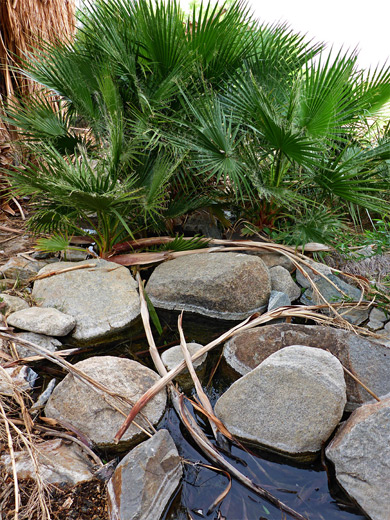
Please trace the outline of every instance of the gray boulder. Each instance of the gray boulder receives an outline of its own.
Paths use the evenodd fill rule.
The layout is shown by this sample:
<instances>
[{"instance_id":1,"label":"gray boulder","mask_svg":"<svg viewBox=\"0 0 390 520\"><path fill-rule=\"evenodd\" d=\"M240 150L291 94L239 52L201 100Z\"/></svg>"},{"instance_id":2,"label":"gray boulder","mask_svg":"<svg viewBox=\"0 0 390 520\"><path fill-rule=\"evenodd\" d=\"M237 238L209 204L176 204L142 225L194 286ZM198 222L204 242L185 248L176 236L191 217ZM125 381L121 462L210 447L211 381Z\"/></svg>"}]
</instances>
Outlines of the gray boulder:
<instances>
[{"instance_id":1,"label":"gray boulder","mask_svg":"<svg viewBox=\"0 0 390 520\"><path fill-rule=\"evenodd\" d=\"M287 294L291 301L295 301L299 298L301 294L301 290L299 286L295 283L290 274L284 267L280 266L276 266L269 269L271 280L271 289L274 291L278 291Z\"/></svg>"},{"instance_id":2,"label":"gray boulder","mask_svg":"<svg viewBox=\"0 0 390 520\"><path fill-rule=\"evenodd\" d=\"M316 262L307 258L304 260L317 271L322 274L316 274L311 268L307 266L301 265L300 266L303 270L313 282L317 283L318 281L322 279L322 275L328 276L332 274L331 268L324 264ZM311 284L307 277L302 274L298 268L296 271L296 276L297 282L301 287L306 288L311 288Z\"/></svg>"},{"instance_id":3,"label":"gray boulder","mask_svg":"<svg viewBox=\"0 0 390 520\"><path fill-rule=\"evenodd\" d=\"M68 444L60 439L54 439L37 444L34 451L38 465L39 475L46 483L57 484L68 484L75 485L83 481L90 480L93 476L93 465L86 455L78 445L74 443ZM15 461L18 478L23 479L36 479L37 475L30 455L27 450L15 452ZM0 459L8 473L12 475L12 461L10 455L2 455Z\"/></svg>"},{"instance_id":4,"label":"gray boulder","mask_svg":"<svg viewBox=\"0 0 390 520\"><path fill-rule=\"evenodd\" d=\"M342 426L326 450L326 455L335 464L336 478L342 487L360 506L371 520L390 520L390 444L389 440L390 424L390 394L380 401L365 405L356 410Z\"/></svg>"},{"instance_id":5,"label":"gray boulder","mask_svg":"<svg viewBox=\"0 0 390 520\"><path fill-rule=\"evenodd\" d=\"M390 348L384 344L372 341L345 330L322 326L290 324L273 324L254 328L236 335L226 342L224 348L224 357L228 365L239 375L245 375L273 353L290 345L302 344L317 348L327 349L340 360L343 365L352 372L373 391L378 395L383 395L390 392ZM348 402L347 409L351 410L373 398L354 380L346 373L347 394Z\"/></svg>"},{"instance_id":6,"label":"gray boulder","mask_svg":"<svg viewBox=\"0 0 390 520\"><path fill-rule=\"evenodd\" d=\"M158 520L162 515L171 497L179 486L182 474L182 467L180 458L175 445L168 431L163 429L156 433L153 437L137 446L125 456L117 467L108 485L108 504L110 520Z\"/></svg>"},{"instance_id":7,"label":"gray boulder","mask_svg":"<svg viewBox=\"0 0 390 520\"><path fill-rule=\"evenodd\" d=\"M55 388L45 408L45 413L47 417L66 421L80 431L98 447L103 448L121 449L135 444L145 439L146 435L133 423L129 428L118 445L114 444L114 437L124 421L124 416L112 407L109 403L119 404L100 392L96 392L88 385L69 373ZM127 399L133 405L159 378L155 372L135 361L111 356L91 357L73 365L106 387ZM143 410L143 414L137 415L136 422L148 431L149 426L143 415L154 425L158 423L164 413L166 405L166 392L164 389L148 403ZM131 405L121 406L125 414L129 413Z\"/></svg>"},{"instance_id":8,"label":"gray boulder","mask_svg":"<svg viewBox=\"0 0 390 520\"><path fill-rule=\"evenodd\" d=\"M270 252L259 251L250 253L260 257L268 268L271 268L277 266L282 266L291 273L295 270L295 266L293 262L286 256L282 254L278 253Z\"/></svg>"},{"instance_id":9,"label":"gray boulder","mask_svg":"<svg viewBox=\"0 0 390 520\"><path fill-rule=\"evenodd\" d=\"M206 316L229 320L241 320L256 312L262 311L267 305L271 289L269 272L262 260L256 256L234 253L213 253L211 254L195 254L177 258L159 265L152 274L146 288L148 294L154 306L161 309L190 311Z\"/></svg>"},{"instance_id":10,"label":"gray boulder","mask_svg":"<svg viewBox=\"0 0 390 520\"><path fill-rule=\"evenodd\" d=\"M256 368L238 380L220 397L215 406L215 412L232 434L244 440L250 441L270 449L303 459L313 459L330 436L342 417L346 401L346 389L342 367L339 361L328 352L299 345L294 345L285 348L271 355Z\"/></svg>"},{"instance_id":11,"label":"gray boulder","mask_svg":"<svg viewBox=\"0 0 390 520\"><path fill-rule=\"evenodd\" d=\"M35 281L32 296L44 307L55 307L74 317L77 323L71 337L77 342L84 343L100 342L119 336L125 330L133 325L140 318L140 305L136 282L127 268L102 260L89 260L80 262L61 262L54 265L49 265L42 269L39 274L48 273L69 267L76 267L93 264L93 268L82 268Z\"/></svg>"},{"instance_id":12,"label":"gray boulder","mask_svg":"<svg viewBox=\"0 0 390 520\"><path fill-rule=\"evenodd\" d=\"M362 294L362 290L349 284L332 274L326 276L337 288L334 287L328 280L321 278L316 281L316 286L323 297L327 302L332 303L340 302L349 300L358 301L360 300ZM323 304L324 302L313 290L312 288L308 288L302 296L300 302L306 305L314 305ZM346 294L346 298L340 291L340 290Z\"/></svg>"},{"instance_id":13,"label":"gray boulder","mask_svg":"<svg viewBox=\"0 0 390 520\"><path fill-rule=\"evenodd\" d=\"M51 336L65 336L73 330L76 324L76 320L71 315L61 312L55 308L34 307L30 307L11 314L7 320L8 324L14 327L36 333Z\"/></svg>"}]
</instances>

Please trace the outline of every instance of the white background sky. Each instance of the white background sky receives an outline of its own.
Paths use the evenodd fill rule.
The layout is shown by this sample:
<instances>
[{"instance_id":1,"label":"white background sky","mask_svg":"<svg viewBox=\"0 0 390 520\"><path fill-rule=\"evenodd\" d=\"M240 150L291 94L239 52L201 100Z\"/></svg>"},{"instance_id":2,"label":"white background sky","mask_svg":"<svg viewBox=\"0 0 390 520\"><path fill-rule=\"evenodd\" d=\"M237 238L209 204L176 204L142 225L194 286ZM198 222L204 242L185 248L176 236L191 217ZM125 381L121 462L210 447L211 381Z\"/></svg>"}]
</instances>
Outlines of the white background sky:
<instances>
[{"instance_id":1,"label":"white background sky","mask_svg":"<svg viewBox=\"0 0 390 520\"><path fill-rule=\"evenodd\" d=\"M333 45L338 50L341 46L352 49L358 46L359 52L358 64L364 68L374 67L378 64L383 65L385 61L390 65L390 0L264 0L248 0L260 21L271 22L280 20L288 22L292 28L313 38L317 41L323 41Z\"/></svg>"},{"instance_id":2,"label":"white background sky","mask_svg":"<svg viewBox=\"0 0 390 520\"><path fill-rule=\"evenodd\" d=\"M374 67L378 64L382 65L387 60L390 67L390 0L265 0L248 0L257 18L263 22L270 23L278 21L285 21L295 30L317 41L322 41L333 45L338 51L340 47L353 50L356 46L360 50L358 64L364 68ZM179 0L184 9L190 0Z\"/></svg>"}]
</instances>

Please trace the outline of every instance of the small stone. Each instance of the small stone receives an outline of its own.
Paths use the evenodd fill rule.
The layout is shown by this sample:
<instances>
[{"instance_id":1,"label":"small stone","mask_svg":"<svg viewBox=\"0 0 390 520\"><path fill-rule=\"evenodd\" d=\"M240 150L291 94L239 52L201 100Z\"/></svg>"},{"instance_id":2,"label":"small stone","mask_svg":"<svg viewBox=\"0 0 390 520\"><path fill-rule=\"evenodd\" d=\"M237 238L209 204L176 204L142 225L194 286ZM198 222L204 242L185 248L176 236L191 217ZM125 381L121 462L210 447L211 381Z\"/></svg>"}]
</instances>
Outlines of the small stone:
<instances>
[{"instance_id":1,"label":"small stone","mask_svg":"<svg viewBox=\"0 0 390 520\"><path fill-rule=\"evenodd\" d=\"M34 387L38 374L30 368L26 366L18 366L14 367L0 369L0 394L10 396L14 396L15 390L20 391L29 391Z\"/></svg>"},{"instance_id":2,"label":"small stone","mask_svg":"<svg viewBox=\"0 0 390 520\"><path fill-rule=\"evenodd\" d=\"M356 308L352 307L350 308L340 309L344 319L350 323L358 326L365 322L369 317L369 309L361 307Z\"/></svg>"},{"instance_id":3,"label":"small stone","mask_svg":"<svg viewBox=\"0 0 390 520\"><path fill-rule=\"evenodd\" d=\"M347 494L352 497L372 520L389 520L390 488L390 445L389 441L390 421L390 395L382 397L381 402L374 402L364 405L357 409L341 427L326 450L326 456L335 464L336 478Z\"/></svg>"},{"instance_id":4,"label":"small stone","mask_svg":"<svg viewBox=\"0 0 390 520\"><path fill-rule=\"evenodd\" d=\"M375 319L370 318L370 320L367 324L367 328L372 331L377 331L384 328L382 327L384 326L383 322Z\"/></svg>"},{"instance_id":5,"label":"small stone","mask_svg":"<svg viewBox=\"0 0 390 520\"><path fill-rule=\"evenodd\" d=\"M171 436L167 430L161 429L153 437L137 446L124 457L115 470L114 474L108 484L108 507L110 520L157 520L161 517L167 505L180 483L182 472L181 460Z\"/></svg>"},{"instance_id":6,"label":"small stone","mask_svg":"<svg viewBox=\"0 0 390 520\"><path fill-rule=\"evenodd\" d=\"M289 297L286 293L278 291L272 290L271 292L267 310L269 311L285 306L289 306L291 305L291 301Z\"/></svg>"},{"instance_id":7,"label":"small stone","mask_svg":"<svg viewBox=\"0 0 390 520\"><path fill-rule=\"evenodd\" d=\"M260 257L265 264L269 269L276 266L281 266L287 270L291 273L295 270L295 266L291 259L286 256L282 254L267 252L260 251L251 253Z\"/></svg>"},{"instance_id":8,"label":"small stone","mask_svg":"<svg viewBox=\"0 0 390 520\"><path fill-rule=\"evenodd\" d=\"M17 311L28 308L29 306L27 302L21 298L2 293L0 296L0 301L6 305L0 310L5 314L10 314Z\"/></svg>"},{"instance_id":9,"label":"small stone","mask_svg":"<svg viewBox=\"0 0 390 520\"><path fill-rule=\"evenodd\" d=\"M29 307L29 308L18 311L10 315L7 320L9 325L25 330L39 334L42 334L50 336L65 336L72 331L76 324L76 320L71 316L63 313L54 308L34 307Z\"/></svg>"},{"instance_id":10,"label":"small stone","mask_svg":"<svg viewBox=\"0 0 390 520\"><path fill-rule=\"evenodd\" d=\"M301 290L299 286L295 283L290 274L286 269L280 266L276 266L269 269L271 280L271 289L274 291L278 291L287 294L291 301L295 301L299 298L301 294Z\"/></svg>"},{"instance_id":11,"label":"small stone","mask_svg":"<svg viewBox=\"0 0 390 520\"><path fill-rule=\"evenodd\" d=\"M389 333L390 333L390 321L388 322L384 325L384 327L385 331Z\"/></svg>"},{"instance_id":12,"label":"small stone","mask_svg":"<svg viewBox=\"0 0 390 520\"><path fill-rule=\"evenodd\" d=\"M385 323L388 319L389 317L382 309L375 307L371 310L370 315L370 321L378 321L382 323Z\"/></svg>"},{"instance_id":13,"label":"small stone","mask_svg":"<svg viewBox=\"0 0 390 520\"><path fill-rule=\"evenodd\" d=\"M222 421L231 433L241 439L302 459L312 459L330 436L338 424L342 416L346 402L346 388L342 366L338 360L328 352L301 345L294 345L285 348L271 355L256 368L238 380L220 397L215 406L215 413Z\"/></svg>"},{"instance_id":14,"label":"small stone","mask_svg":"<svg viewBox=\"0 0 390 520\"><path fill-rule=\"evenodd\" d=\"M183 361L184 357L182 351L181 346L177 345L168 349L162 353L161 358L167 370L169 371L174 368ZM187 389L192 387L193 385L192 379L187 369L178 375L175 379L178 382L182 388ZM201 380L205 370L205 362L208 354L206 353L192 363L199 377ZM188 343L187 345L189 352L192 356L204 346L197 343Z\"/></svg>"},{"instance_id":15,"label":"small stone","mask_svg":"<svg viewBox=\"0 0 390 520\"><path fill-rule=\"evenodd\" d=\"M78 262L86 260L90 253L86 250L77 250L69 249L67 250L62 252L61 256L62 256L64 261L69 262Z\"/></svg>"},{"instance_id":16,"label":"small stone","mask_svg":"<svg viewBox=\"0 0 390 520\"><path fill-rule=\"evenodd\" d=\"M61 439L54 439L34 445L34 451L38 465L40 477L47 483L56 484L68 484L75 485L80 482L88 480L93 477L93 465L79 446L75 443L67 444ZM25 450L15 453L16 470L19 479L32 479L36 480L37 476L30 454ZM0 459L3 463L7 472L12 476L12 463L10 455L3 455Z\"/></svg>"},{"instance_id":17,"label":"small stone","mask_svg":"<svg viewBox=\"0 0 390 520\"><path fill-rule=\"evenodd\" d=\"M43 335L30 332L25 332L21 333L18 333L14 335L15 340L14 343L19 356L22 357L28 357L40 355L39 353L21 343L19 344L17 340L20 339L28 341L42 347L51 352L55 352L58 348L62 346L60 341L53 337Z\"/></svg>"},{"instance_id":18,"label":"small stone","mask_svg":"<svg viewBox=\"0 0 390 520\"><path fill-rule=\"evenodd\" d=\"M116 449L122 450L143 440L147 436L138 427L132 424L123 436L118 445L114 442L115 435L123 424L124 416L108 404L113 401L102 393L94 391L91 387L69 373L55 388L45 407L46 416L56 419L63 420L72 425L86 436L99 448ZM100 356L86 359L75 364L74 366L106 387L127 399L133 404L155 383L160 379L158 375L150 369L133 360L111 356ZM164 388L144 408L142 412L153 425L157 424L165 411L167 396ZM149 423L139 414L135 421L145 429L149 430ZM126 416L132 407L128 406L121 406Z\"/></svg>"}]
</instances>

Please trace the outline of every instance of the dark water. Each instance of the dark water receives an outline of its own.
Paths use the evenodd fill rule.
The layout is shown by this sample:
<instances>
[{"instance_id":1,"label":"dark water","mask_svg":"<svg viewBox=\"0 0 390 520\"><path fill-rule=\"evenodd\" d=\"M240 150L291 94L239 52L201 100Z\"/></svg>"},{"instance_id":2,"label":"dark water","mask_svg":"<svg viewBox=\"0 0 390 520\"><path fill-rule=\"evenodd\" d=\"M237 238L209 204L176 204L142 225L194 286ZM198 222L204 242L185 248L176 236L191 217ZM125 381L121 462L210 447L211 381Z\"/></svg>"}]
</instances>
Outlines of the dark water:
<instances>
[{"instance_id":1,"label":"dark water","mask_svg":"<svg viewBox=\"0 0 390 520\"><path fill-rule=\"evenodd\" d=\"M197 520L201 519L216 520L288 520L290 517L233 479L231 490L221 503L212 511L208 512L210 506L228 485L228 478L221 473L202 467L199 463L212 465L203 455L192 440L187 431L181 424L176 413L171 407L165 414L158 427L169 429L181 456L189 463L184 463L184 476L182 484L166 511L163 520ZM338 487L331 468L325 469L325 460L321 463L321 458L310 465L296 464L264 451L245 451L235 446L231 446L231 456L223 455L243 473L286 504L311 520L362 520L367 519ZM146 340L142 338L133 338L119 343L82 356L110 354L135 359L151 366ZM217 328L208 326L207 320L201 322L191 321L187 319L183 324L187 342L196 341L205 344L230 328L233 324L220 324ZM155 335L157 346L178 344L176 316L161 314L160 319L165 331L161 337ZM207 392L213 405L230 383L221 363ZM207 374L210 374L214 366L218 362L222 348L217 349L208 356ZM196 415L197 421L212 440L211 431L201 415ZM208 381L203 381L204 389Z\"/></svg>"}]
</instances>

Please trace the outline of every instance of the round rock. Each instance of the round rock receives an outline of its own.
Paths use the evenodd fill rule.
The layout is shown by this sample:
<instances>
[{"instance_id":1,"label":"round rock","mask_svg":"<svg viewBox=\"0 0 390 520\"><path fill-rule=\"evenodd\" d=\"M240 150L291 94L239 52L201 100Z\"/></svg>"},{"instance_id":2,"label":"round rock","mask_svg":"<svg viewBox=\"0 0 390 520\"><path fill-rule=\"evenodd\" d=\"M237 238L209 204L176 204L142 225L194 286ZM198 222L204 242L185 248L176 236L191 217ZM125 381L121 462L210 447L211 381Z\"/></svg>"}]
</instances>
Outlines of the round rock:
<instances>
[{"instance_id":1,"label":"round rock","mask_svg":"<svg viewBox=\"0 0 390 520\"><path fill-rule=\"evenodd\" d=\"M235 253L213 253L211 254L195 254L177 258L159 265L152 274L146 288L148 294L154 306L161 309L191 311L206 316L229 320L241 320L256 312L263 311L268 302L271 289L269 271L261 259L255 256Z\"/></svg>"},{"instance_id":2,"label":"round rock","mask_svg":"<svg viewBox=\"0 0 390 520\"><path fill-rule=\"evenodd\" d=\"M78 269L62 273L39 280L34 283L32 295L43 307L55 307L74 317L76 321L76 326L72 334L72 338L81 343L99 342L119 336L122 331L130 327L140 317L140 305L136 282L127 268L102 260L88 260L80 262L61 262L54 265L49 265L42 269L39 274L49 273L70 267Z\"/></svg>"},{"instance_id":3,"label":"round rock","mask_svg":"<svg viewBox=\"0 0 390 520\"><path fill-rule=\"evenodd\" d=\"M123 448L136 444L147 437L133 422L117 446L114 442L114 437L124 421L124 416L108 404L111 398L104 394L95 392L91 387L69 373L64 379L54 390L45 408L45 413L47 417L65 421L81 432L97 446L101 448ZM109 389L128 399L133 405L159 378L158 374L137 362L127 359L110 356L103 356L86 359L77 363L74 366ZM155 426L163 415L166 405L166 391L162 390L143 408L143 415ZM147 421L139 414L136 419L137 423L145 429L149 428ZM122 407L125 414L129 413L131 405Z\"/></svg>"},{"instance_id":4,"label":"round rock","mask_svg":"<svg viewBox=\"0 0 390 520\"><path fill-rule=\"evenodd\" d=\"M220 397L215 406L215 412L233 435L279 452L302 459L310 459L320 450L322 445L330 436L342 417L346 401L346 388L341 364L333 355L321 350L299 345L294 345L285 348L271 355L256 368L238 380Z\"/></svg>"}]
</instances>

